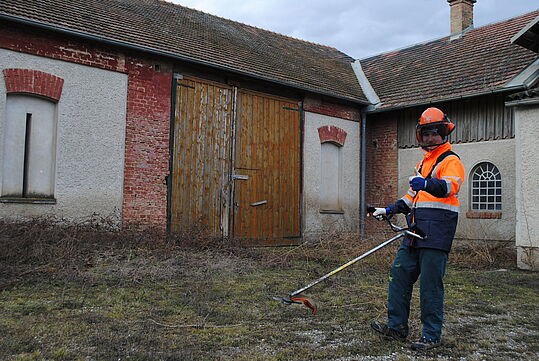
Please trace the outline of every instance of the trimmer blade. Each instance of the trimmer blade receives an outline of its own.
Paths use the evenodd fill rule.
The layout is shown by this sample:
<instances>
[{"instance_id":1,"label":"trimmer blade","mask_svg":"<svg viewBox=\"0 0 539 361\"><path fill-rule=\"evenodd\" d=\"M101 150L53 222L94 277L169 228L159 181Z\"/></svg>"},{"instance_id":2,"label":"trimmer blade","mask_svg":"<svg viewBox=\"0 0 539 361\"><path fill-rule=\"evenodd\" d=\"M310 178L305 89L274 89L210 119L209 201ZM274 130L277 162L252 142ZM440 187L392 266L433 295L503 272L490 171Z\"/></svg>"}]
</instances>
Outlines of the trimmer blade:
<instances>
[{"instance_id":1,"label":"trimmer blade","mask_svg":"<svg viewBox=\"0 0 539 361\"><path fill-rule=\"evenodd\" d=\"M272 299L276 301L278 301L286 305L297 304L302 304L312 310L313 314L316 314L317 307L316 307L315 303L311 300L307 298L295 298L283 297L273 296Z\"/></svg>"},{"instance_id":2,"label":"trimmer blade","mask_svg":"<svg viewBox=\"0 0 539 361\"><path fill-rule=\"evenodd\" d=\"M293 304L294 303L299 304L303 303L302 302L291 300L290 298L274 296L271 298L276 301L278 301L284 304L289 305Z\"/></svg>"}]
</instances>

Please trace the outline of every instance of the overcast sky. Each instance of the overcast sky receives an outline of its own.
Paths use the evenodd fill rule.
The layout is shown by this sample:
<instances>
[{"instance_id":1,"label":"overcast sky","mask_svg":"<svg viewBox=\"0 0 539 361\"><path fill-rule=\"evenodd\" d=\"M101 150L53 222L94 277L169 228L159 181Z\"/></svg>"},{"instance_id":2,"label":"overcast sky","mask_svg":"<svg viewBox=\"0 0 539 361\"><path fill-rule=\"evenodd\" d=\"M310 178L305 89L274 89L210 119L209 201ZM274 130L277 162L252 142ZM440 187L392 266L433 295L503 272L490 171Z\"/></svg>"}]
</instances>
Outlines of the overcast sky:
<instances>
[{"instance_id":1,"label":"overcast sky","mask_svg":"<svg viewBox=\"0 0 539 361\"><path fill-rule=\"evenodd\" d=\"M301 39L333 47L355 58L362 58L448 35L450 27L449 18L450 10L447 0L168 0L176 3L208 13ZM538 9L538 0L478 0L474 7L474 26L476 27L506 19Z\"/></svg>"}]
</instances>

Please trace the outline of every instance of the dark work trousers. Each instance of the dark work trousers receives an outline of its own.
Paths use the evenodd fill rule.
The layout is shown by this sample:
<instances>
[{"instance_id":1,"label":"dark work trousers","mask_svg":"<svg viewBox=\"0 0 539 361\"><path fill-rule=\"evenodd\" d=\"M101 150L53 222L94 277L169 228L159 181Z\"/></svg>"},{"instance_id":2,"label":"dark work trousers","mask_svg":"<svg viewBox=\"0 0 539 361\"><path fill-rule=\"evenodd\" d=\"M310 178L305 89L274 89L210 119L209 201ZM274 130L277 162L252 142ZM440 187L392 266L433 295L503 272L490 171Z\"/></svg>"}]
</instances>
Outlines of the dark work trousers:
<instances>
[{"instance_id":1,"label":"dark work trousers","mask_svg":"<svg viewBox=\"0 0 539 361\"><path fill-rule=\"evenodd\" d=\"M419 277L420 283L420 297L421 319L423 327L422 336L432 341L440 339L443 320L444 304L444 288L443 281L448 257L448 253L442 250L423 248L413 248L405 245L401 245L390 271L388 298L388 327L408 335L408 322L413 285Z\"/></svg>"}]
</instances>

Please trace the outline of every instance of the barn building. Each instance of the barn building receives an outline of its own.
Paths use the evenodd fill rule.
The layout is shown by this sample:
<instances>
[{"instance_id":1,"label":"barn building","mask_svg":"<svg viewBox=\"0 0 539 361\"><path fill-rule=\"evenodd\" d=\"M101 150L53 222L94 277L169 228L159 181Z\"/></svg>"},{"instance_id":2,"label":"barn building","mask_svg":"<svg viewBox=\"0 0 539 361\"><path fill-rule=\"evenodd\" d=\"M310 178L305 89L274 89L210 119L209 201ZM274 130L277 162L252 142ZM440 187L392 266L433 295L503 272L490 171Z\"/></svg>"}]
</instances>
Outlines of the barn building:
<instances>
[{"instance_id":1,"label":"barn building","mask_svg":"<svg viewBox=\"0 0 539 361\"><path fill-rule=\"evenodd\" d=\"M159 0L103 0L95 3L79 0L4 0L0 5L0 217L16 219L47 215L74 222L93 216L111 219L119 226L153 227L174 232L201 226L213 235L238 239L254 245L280 245L314 241L328 232L357 235L375 231L364 215L366 205L392 202L403 194L411 168L421 155L413 136L415 122L425 106L440 106L458 126L450 140L466 165L468 180L461 191L462 204L458 238L516 242L521 268L536 268L539 230L530 219L538 215L536 177L523 176L537 173L527 159L537 148L529 125L537 120L536 85L539 74L537 56L537 11L480 28L473 28L473 0L451 1L451 35L358 61L331 47L303 41Z\"/></svg>"}]
</instances>

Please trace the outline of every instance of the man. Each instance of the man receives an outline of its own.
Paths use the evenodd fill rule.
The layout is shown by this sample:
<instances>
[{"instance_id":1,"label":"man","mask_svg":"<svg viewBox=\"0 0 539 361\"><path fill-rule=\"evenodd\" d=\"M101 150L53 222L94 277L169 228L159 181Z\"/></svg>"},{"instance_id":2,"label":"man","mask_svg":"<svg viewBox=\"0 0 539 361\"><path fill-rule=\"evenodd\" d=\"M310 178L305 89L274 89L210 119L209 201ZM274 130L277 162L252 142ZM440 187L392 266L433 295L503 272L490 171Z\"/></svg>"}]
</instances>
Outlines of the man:
<instances>
[{"instance_id":1,"label":"man","mask_svg":"<svg viewBox=\"0 0 539 361\"><path fill-rule=\"evenodd\" d=\"M390 272L388 296L388 324L372 322L371 327L377 332L391 339L405 341L408 334L408 322L413 285L420 278L420 300L422 331L420 340L411 344L412 350L425 350L440 346L444 301L444 287L443 282L448 256L457 226L459 203L457 195L465 177L465 170L458 156L452 152L452 147L447 141L448 135L453 131L455 126L439 108L428 108L422 114L416 129L416 137L425 153L422 161L418 163L415 169L415 176L410 178L410 188L407 194L395 203L383 208L377 208L373 215L379 219L384 215L402 213L406 214L407 223L418 234L424 236L422 240L409 236L405 238L398 251Z\"/></svg>"}]
</instances>

